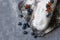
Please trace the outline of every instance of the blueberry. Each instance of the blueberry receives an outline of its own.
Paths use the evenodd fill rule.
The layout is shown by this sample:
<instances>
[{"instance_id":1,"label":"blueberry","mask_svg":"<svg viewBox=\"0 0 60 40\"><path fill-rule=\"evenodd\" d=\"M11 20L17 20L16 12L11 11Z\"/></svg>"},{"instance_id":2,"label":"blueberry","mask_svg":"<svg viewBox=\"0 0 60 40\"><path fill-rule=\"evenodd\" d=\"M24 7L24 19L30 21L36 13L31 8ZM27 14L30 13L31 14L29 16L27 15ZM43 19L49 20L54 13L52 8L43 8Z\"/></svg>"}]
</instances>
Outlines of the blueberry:
<instances>
[{"instance_id":1,"label":"blueberry","mask_svg":"<svg viewBox=\"0 0 60 40\"><path fill-rule=\"evenodd\" d=\"M35 35L34 38L37 38L39 36Z\"/></svg>"},{"instance_id":2,"label":"blueberry","mask_svg":"<svg viewBox=\"0 0 60 40\"><path fill-rule=\"evenodd\" d=\"M23 34L28 34L28 32L26 31L24 31Z\"/></svg>"},{"instance_id":3,"label":"blueberry","mask_svg":"<svg viewBox=\"0 0 60 40\"><path fill-rule=\"evenodd\" d=\"M19 22L18 25L22 25L22 22Z\"/></svg>"},{"instance_id":4,"label":"blueberry","mask_svg":"<svg viewBox=\"0 0 60 40\"><path fill-rule=\"evenodd\" d=\"M22 27L23 30L27 29L27 27Z\"/></svg>"},{"instance_id":5,"label":"blueberry","mask_svg":"<svg viewBox=\"0 0 60 40\"><path fill-rule=\"evenodd\" d=\"M51 14L52 13L48 13L47 17L49 17Z\"/></svg>"},{"instance_id":6,"label":"blueberry","mask_svg":"<svg viewBox=\"0 0 60 40\"><path fill-rule=\"evenodd\" d=\"M26 22L27 27L29 27L31 26L27 23Z\"/></svg>"},{"instance_id":7,"label":"blueberry","mask_svg":"<svg viewBox=\"0 0 60 40\"><path fill-rule=\"evenodd\" d=\"M22 29L24 30L28 28L23 26Z\"/></svg>"},{"instance_id":8,"label":"blueberry","mask_svg":"<svg viewBox=\"0 0 60 40\"><path fill-rule=\"evenodd\" d=\"M22 14L18 16L22 18L24 16Z\"/></svg>"},{"instance_id":9,"label":"blueberry","mask_svg":"<svg viewBox=\"0 0 60 40\"><path fill-rule=\"evenodd\" d=\"M26 29L27 27L26 23L24 23L22 29Z\"/></svg>"},{"instance_id":10,"label":"blueberry","mask_svg":"<svg viewBox=\"0 0 60 40\"><path fill-rule=\"evenodd\" d=\"M24 30L28 28L29 27L31 26L27 23L24 23L22 29L24 29Z\"/></svg>"},{"instance_id":11,"label":"blueberry","mask_svg":"<svg viewBox=\"0 0 60 40\"><path fill-rule=\"evenodd\" d=\"M32 9L28 9L27 12L28 10L28 15L31 15L33 11Z\"/></svg>"},{"instance_id":12,"label":"blueberry","mask_svg":"<svg viewBox=\"0 0 60 40\"><path fill-rule=\"evenodd\" d=\"M34 31L33 33L32 31L31 35L35 35Z\"/></svg>"},{"instance_id":13,"label":"blueberry","mask_svg":"<svg viewBox=\"0 0 60 40\"><path fill-rule=\"evenodd\" d=\"M54 0L50 0L51 3L54 3Z\"/></svg>"}]
</instances>

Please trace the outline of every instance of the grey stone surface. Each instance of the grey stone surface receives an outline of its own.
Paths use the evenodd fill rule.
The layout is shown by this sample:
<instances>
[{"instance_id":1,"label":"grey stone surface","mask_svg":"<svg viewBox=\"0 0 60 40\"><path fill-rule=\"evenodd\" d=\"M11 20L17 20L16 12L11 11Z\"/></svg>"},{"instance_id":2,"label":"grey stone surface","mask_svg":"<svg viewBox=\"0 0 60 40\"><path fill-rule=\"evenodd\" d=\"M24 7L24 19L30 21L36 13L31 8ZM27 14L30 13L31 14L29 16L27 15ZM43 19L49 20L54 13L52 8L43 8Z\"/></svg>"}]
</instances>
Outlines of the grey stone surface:
<instances>
[{"instance_id":1,"label":"grey stone surface","mask_svg":"<svg viewBox=\"0 0 60 40\"><path fill-rule=\"evenodd\" d=\"M60 27L55 30L52 32L48 34L44 37L39 37L35 39L34 37L30 35L31 31L31 29L27 29L27 32L28 30L29 34L25 35L21 32L23 32L22 27L23 26L18 26L18 22L21 21L24 23L25 21L22 17L22 19L17 16L22 13L19 12L17 5L18 7L18 3L22 0L0 0L0 40L60 40ZM57 6L58 12L60 9L58 8L60 8L59 4L60 5L59 3Z\"/></svg>"}]
</instances>

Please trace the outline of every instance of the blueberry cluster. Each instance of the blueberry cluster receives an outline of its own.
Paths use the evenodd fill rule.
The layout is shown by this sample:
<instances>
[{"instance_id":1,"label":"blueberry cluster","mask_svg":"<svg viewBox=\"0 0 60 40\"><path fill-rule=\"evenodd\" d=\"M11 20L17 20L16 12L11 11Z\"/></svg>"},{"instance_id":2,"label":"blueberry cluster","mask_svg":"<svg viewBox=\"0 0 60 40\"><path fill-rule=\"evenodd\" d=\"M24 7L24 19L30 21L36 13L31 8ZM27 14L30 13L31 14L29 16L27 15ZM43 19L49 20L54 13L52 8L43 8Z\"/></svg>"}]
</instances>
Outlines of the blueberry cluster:
<instances>
[{"instance_id":1,"label":"blueberry cluster","mask_svg":"<svg viewBox=\"0 0 60 40\"><path fill-rule=\"evenodd\" d=\"M22 24L22 22L19 22L18 25L21 26L23 25L22 29L25 31L22 33L27 34L29 33L26 31L25 30L31 26L27 23Z\"/></svg>"},{"instance_id":2,"label":"blueberry cluster","mask_svg":"<svg viewBox=\"0 0 60 40\"><path fill-rule=\"evenodd\" d=\"M27 23L24 23L22 29L24 30L30 27L31 26Z\"/></svg>"},{"instance_id":3,"label":"blueberry cluster","mask_svg":"<svg viewBox=\"0 0 60 40\"><path fill-rule=\"evenodd\" d=\"M22 26L22 28L24 31L23 32L24 35L28 34L28 32L26 31L27 28L30 28L30 25L27 23L22 24L22 22L20 22L18 23L19 26ZM30 34L35 37L34 38L37 38L38 36L34 33L34 31ZM22 25L23 25L23 26Z\"/></svg>"},{"instance_id":4,"label":"blueberry cluster","mask_svg":"<svg viewBox=\"0 0 60 40\"><path fill-rule=\"evenodd\" d=\"M30 34L35 37L33 38L35 38L39 37L33 32Z\"/></svg>"}]
</instances>

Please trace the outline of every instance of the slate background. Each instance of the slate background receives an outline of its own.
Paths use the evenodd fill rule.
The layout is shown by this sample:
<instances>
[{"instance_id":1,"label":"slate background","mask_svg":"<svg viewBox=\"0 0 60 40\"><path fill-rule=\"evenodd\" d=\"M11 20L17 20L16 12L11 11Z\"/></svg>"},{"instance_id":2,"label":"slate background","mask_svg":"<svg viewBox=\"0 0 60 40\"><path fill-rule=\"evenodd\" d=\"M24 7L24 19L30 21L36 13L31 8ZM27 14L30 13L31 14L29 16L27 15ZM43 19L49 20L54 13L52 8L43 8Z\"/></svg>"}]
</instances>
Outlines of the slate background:
<instances>
[{"instance_id":1,"label":"slate background","mask_svg":"<svg viewBox=\"0 0 60 40\"><path fill-rule=\"evenodd\" d=\"M24 23L25 21L22 17L22 19L17 16L22 13L19 12L21 11L19 11L17 6L18 4L21 0L0 0L0 40L60 40L60 27L59 27L55 30L52 32L48 34L44 37L36 38L36 39L32 36L29 34L32 32L30 28L26 30L30 33L26 35L25 35L21 32L23 32L22 27L23 26L18 26L18 22L20 22L20 21ZM59 12L56 12L57 17L56 15L57 18L58 16L57 20L59 18L60 19L60 2L59 4L60 0L58 0L58 4L57 4L56 8ZM58 21L59 22L60 24L60 21Z\"/></svg>"}]
</instances>

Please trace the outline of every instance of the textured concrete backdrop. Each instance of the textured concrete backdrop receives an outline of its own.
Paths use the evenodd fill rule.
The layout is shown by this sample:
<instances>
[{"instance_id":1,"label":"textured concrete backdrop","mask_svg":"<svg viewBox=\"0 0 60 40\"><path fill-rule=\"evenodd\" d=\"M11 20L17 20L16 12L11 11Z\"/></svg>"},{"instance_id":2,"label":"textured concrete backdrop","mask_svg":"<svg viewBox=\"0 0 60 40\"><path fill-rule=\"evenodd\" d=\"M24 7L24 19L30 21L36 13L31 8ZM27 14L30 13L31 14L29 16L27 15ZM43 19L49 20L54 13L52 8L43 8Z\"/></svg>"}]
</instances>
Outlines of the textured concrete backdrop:
<instances>
[{"instance_id":1,"label":"textured concrete backdrop","mask_svg":"<svg viewBox=\"0 0 60 40\"><path fill-rule=\"evenodd\" d=\"M25 35L22 33L24 31L22 30L22 26L18 26L18 22L20 22L20 21L24 23L25 21L23 18L22 19L17 16L22 13L19 12L17 5L18 5L18 4L21 0L0 0L0 40L60 40L60 27L53 31L53 32L50 33L45 36L46 37L36 38L36 39L33 36L30 35L31 32L31 29L30 28L26 30L29 32L29 34ZM59 9L60 10L60 3L59 4L60 0L58 0L58 4L57 4L56 8L59 12L60 13ZM60 14L58 14L58 12L56 12L56 15L58 14L58 16L57 16L58 18L57 19L60 19L59 17L60 17ZM24 21L24 22L23 21Z\"/></svg>"}]
</instances>

